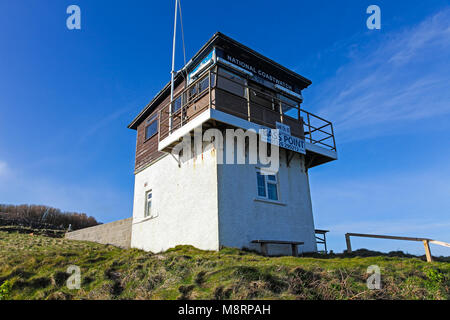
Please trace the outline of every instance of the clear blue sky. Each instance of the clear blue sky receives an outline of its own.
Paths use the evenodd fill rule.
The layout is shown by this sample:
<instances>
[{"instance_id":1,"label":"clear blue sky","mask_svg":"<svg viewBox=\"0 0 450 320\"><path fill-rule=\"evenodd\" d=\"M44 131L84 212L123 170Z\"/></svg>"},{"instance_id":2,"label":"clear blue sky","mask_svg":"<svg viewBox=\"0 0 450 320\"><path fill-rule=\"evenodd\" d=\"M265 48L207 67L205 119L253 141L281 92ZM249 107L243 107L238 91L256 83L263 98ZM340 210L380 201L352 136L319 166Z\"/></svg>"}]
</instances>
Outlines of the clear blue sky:
<instances>
[{"instance_id":1,"label":"clear blue sky","mask_svg":"<svg viewBox=\"0 0 450 320\"><path fill-rule=\"evenodd\" d=\"M217 30L224 33L312 80L313 84L304 91L305 108L334 122L340 160L310 170L310 178L316 227L330 229L329 246L336 251L344 250L344 232L359 232L432 237L450 243L450 6L446 0L424 1L230 1L224 2L183 0L182 4L185 36L188 60ZM50 1L0 0L0 203L27 203L46 204L66 210L81 211L107 222L132 216L135 132L125 127L169 79L174 1ZM381 240L354 239L354 248L365 247L386 251L400 249L415 253L424 253L421 244ZM66 9L71 3L81 7L82 29L74 31L66 29ZM368 30L366 9L371 3L381 7L381 30ZM432 253L450 255L449 249L432 246ZM182 67L183 59L180 49L176 67Z\"/></svg>"}]
</instances>

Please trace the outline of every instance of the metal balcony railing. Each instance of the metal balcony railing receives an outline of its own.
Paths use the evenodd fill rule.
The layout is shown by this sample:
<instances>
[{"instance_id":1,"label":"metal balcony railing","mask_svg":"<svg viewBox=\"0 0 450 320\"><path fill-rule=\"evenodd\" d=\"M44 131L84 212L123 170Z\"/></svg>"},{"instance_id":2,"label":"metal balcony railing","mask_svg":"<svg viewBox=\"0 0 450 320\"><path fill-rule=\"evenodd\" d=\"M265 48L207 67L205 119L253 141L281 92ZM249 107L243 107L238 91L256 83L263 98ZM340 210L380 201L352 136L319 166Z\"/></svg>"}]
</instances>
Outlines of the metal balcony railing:
<instances>
[{"instance_id":1,"label":"metal balcony railing","mask_svg":"<svg viewBox=\"0 0 450 320\"><path fill-rule=\"evenodd\" d=\"M228 91L216 85L222 76L217 71L217 63L211 66L198 78L181 91L175 94L173 102L165 104L159 111L159 142L208 109L213 108L270 128L275 128L276 121L290 125L293 135L304 137L305 141L336 152L336 146L333 127L331 122L300 108L300 100L296 105L287 101L297 102L294 98L280 91L276 96L268 90L260 90L241 82L226 78L227 81L242 88L243 96ZM237 109L232 103L216 98L220 93L224 93L241 106ZM296 132L292 129L297 123L301 129ZM284 111L289 109L289 115ZM258 97L259 101L253 98Z\"/></svg>"}]
</instances>

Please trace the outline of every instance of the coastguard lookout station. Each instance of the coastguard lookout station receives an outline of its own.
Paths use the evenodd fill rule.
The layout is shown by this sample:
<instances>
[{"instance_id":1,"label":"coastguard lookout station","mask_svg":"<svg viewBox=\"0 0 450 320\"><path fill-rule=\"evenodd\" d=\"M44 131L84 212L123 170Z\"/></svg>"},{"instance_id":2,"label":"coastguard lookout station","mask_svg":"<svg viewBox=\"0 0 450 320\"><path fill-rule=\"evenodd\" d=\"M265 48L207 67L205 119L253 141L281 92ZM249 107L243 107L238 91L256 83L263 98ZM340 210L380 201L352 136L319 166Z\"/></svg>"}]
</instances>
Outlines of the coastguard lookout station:
<instances>
[{"instance_id":1,"label":"coastguard lookout station","mask_svg":"<svg viewBox=\"0 0 450 320\"><path fill-rule=\"evenodd\" d=\"M137 131L133 215L131 225L131 246L157 253L178 245L191 245L203 250L218 250L222 247L233 247L260 250L267 254L296 254L298 250L304 252L316 252L317 248L308 174L310 168L338 159L332 123L303 109L302 91L310 85L311 81L238 42L217 32L174 77L173 88L169 82L133 120L128 127ZM277 145L276 161L278 165L275 169L249 161L256 153L261 154L261 143L254 149L250 137L245 133L243 148L244 161L224 161L237 158L239 146L224 141L231 128L236 132L257 132L258 141L271 142L263 153L274 155L270 146ZM180 143L193 136L193 152L179 149ZM195 148L195 135L204 135L200 140L200 148ZM209 129L215 129L214 135L204 136ZM278 129L276 140L270 129ZM217 133L223 133L223 144L221 139Z\"/></svg>"}]
</instances>

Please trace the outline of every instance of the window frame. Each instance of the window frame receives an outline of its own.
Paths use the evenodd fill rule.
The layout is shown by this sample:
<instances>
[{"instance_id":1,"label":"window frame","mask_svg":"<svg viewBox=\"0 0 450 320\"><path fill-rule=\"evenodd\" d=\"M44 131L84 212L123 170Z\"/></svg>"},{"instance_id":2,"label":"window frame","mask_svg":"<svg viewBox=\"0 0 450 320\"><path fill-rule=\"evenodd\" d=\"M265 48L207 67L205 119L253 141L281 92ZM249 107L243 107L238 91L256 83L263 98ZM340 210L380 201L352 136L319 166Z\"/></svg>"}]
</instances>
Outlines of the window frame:
<instances>
[{"instance_id":1,"label":"window frame","mask_svg":"<svg viewBox=\"0 0 450 320\"><path fill-rule=\"evenodd\" d=\"M280 202L280 195L279 180L278 173L270 172L267 171L260 168L256 168L256 172L257 182L256 184L257 198L260 199L276 202ZM259 182L258 177L261 176L264 178L264 184L265 196L261 196L259 193ZM270 198L269 193L269 189L268 184L270 184L275 185L276 191L277 199L274 199ZM269 180L268 178L269 176L273 176L275 180ZM270 174L262 174L262 171L264 171Z\"/></svg>"},{"instance_id":2,"label":"window frame","mask_svg":"<svg viewBox=\"0 0 450 320\"><path fill-rule=\"evenodd\" d=\"M285 94L281 93L277 93L277 99L280 101L281 105L281 111L283 115L295 120L299 121L301 117L300 112L300 107L301 101ZM292 110L296 110L297 115L296 113L295 117L287 113ZM284 110L285 106L289 108L291 109L287 111Z\"/></svg>"},{"instance_id":3,"label":"window frame","mask_svg":"<svg viewBox=\"0 0 450 320\"><path fill-rule=\"evenodd\" d=\"M180 95L176 97L173 101L173 104L172 113L177 113L181 108L182 110L183 104L183 95L185 94L180 94ZM178 101L179 101L179 106L178 108L174 107L176 106Z\"/></svg>"},{"instance_id":4,"label":"window frame","mask_svg":"<svg viewBox=\"0 0 450 320\"><path fill-rule=\"evenodd\" d=\"M156 135L157 135L159 130L158 125L159 118L157 114L156 114L149 118L150 119L146 120L146 124L144 128L144 142L148 141L150 139ZM148 127L150 127L155 121L156 123L156 129L154 133L150 136L147 137L147 133Z\"/></svg>"},{"instance_id":5,"label":"window frame","mask_svg":"<svg viewBox=\"0 0 450 320\"><path fill-rule=\"evenodd\" d=\"M224 91L240 98L247 99L247 89L249 82L246 75L241 75L238 71L229 69L230 68L220 66L217 70L217 80L214 87ZM230 83L235 86L239 87L238 91L242 89L242 94L237 92L236 88L231 87L227 87Z\"/></svg>"},{"instance_id":6,"label":"window frame","mask_svg":"<svg viewBox=\"0 0 450 320\"><path fill-rule=\"evenodd\" d=\"M151 218L153 217L151 209L152 208L153 196L153 191L152 189L145 191L145 205L144 214L144 218ZM151 195L151 199L150 202L148 196ZM149 201L150 203L150 212L148 212L149 208Z\"/></svg>"}]
</instances>

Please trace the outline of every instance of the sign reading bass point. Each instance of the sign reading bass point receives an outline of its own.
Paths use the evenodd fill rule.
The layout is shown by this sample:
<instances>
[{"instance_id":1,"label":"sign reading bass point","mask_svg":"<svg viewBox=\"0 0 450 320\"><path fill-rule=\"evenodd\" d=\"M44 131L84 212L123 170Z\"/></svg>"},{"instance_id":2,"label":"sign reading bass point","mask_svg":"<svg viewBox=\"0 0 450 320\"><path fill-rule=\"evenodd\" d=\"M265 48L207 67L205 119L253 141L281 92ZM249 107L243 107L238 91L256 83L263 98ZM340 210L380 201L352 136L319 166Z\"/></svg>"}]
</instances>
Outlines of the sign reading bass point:
<instances>
[{"instance_id":1,"label":"sign reading bass point","mask_svg":"<svg viewBox=\"0 0 450 320\"><path fill-rule=\"evenodd\" d=\"M305 145L305 140L290 135L290 126L277 122L276 123L276 130L268 128L264 130L260 130L261 134L261 140L265 142L273 144L286 149L294 151L299 153L306 154Z\"/></svg>"}]
</instances>

